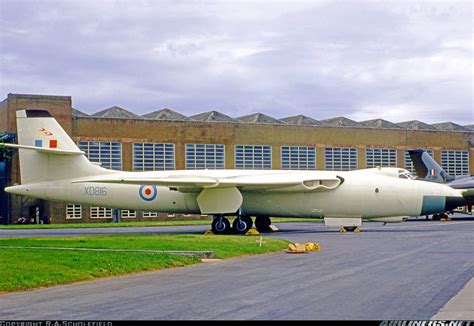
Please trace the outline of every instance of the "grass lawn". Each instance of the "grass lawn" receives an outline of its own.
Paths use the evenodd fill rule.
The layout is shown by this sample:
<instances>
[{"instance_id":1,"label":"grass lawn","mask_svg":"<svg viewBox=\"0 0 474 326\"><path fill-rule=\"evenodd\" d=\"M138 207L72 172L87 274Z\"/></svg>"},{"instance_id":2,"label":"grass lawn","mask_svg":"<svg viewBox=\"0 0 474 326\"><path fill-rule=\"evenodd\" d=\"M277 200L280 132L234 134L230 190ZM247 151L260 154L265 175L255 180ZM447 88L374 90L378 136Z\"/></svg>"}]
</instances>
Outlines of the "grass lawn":
<instances>
[{"instance_id":1,"label":"grass lawn","mask_svg":"<svg viewBox=\"0 0 474 326\"><path fill-rule=\"evenodd\" d=\"M159 226L173 226L196 225L210 225L212 220L210 217L208 220L185 220L163 221L129 221L117 223L112 222L100 223L78 223L56 224L28 224L22 225L18 224L4 225L0 225L0 229L51 229L74 228L96 228L119 227L136 227ZM272 223L302 222L319 222L323 221L322 219L314 218L272 218Z\"/></svg>"},{"instance_id":2,"label":"grass lawn","mask_svg":"<svg viewBox=\"0 0 474 326\"><path fill-rule=\"evenodd\" d=\"M287 247L288 242L280 239L264 238L265 244L261 247L256 243L257 237L235 236L174 235L173 235L159 234L161 235L101 235L70 237L12 238L0 238L0 293L48 286L142 271L146 271L192 264L200 262L199 258L178 255L125 252L103 252L60 250L22 249L6 248L9 246L24 247L101 248L130 249L176 250L197 251L214 251L217 258L227 258L251 254L258 254L279 251Z\"/></svg>"}]
</instances>

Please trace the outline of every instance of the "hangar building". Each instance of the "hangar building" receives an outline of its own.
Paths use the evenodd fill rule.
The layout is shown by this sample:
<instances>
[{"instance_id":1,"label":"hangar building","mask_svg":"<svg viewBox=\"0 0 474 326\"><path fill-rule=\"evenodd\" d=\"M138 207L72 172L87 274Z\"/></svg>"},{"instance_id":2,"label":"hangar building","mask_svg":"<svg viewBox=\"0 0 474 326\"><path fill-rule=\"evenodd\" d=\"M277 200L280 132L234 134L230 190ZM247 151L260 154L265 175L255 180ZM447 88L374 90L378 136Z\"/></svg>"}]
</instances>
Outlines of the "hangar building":
<instances>
[{"instance_id":1,"label":"hangar building","mask_svg":"<svg viewBox=\"0 0 474 326\"><path fill-rule=\"evenodd\" d=\"M0 136L8 140L16 135L15 111L28 108L48 109L92 161L101 163L106 168L131 171L180 169L261 169L348 170L381 166L404 167L413 172L413 168L406 151L415 148L426 148L448 173L457 175L474 173L474 145L474 125L463 126L450 122L427 124L420 121L408 121L395 123L379 119L357 122L344 117L321 120L299 115L278 119L259 113L238 117L231 117L220 112L212 111L190 116L186 116L168 109L161 109L141 116L116 106L89 115L73 108L71 96L58 96L10 94L0 104ZM0 155L0 224L15 223L21 216L39 219L46 215L52 223L99 222L118 220L155 220L177 217L153 212L138 212L51 202L6 194L3 190L4 186L20 183L17 153L2 151Z\"/></svg>"}]
</instances>

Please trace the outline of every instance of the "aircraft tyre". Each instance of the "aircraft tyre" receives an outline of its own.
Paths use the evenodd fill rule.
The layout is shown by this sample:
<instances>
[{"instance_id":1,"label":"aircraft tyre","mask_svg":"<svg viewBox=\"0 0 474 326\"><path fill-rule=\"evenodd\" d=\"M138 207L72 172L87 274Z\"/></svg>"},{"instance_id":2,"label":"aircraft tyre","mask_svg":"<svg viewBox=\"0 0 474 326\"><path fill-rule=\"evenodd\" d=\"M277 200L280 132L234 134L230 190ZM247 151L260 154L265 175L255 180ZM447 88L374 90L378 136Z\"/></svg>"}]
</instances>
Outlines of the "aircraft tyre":
<instances>
[{"instance_id":1,"label":"aircraft tyre","mask_svg":"<svg viewBox=\"0 0 474 326\"><path fill-rule=\"evenodd\" d=\"M233 221L233 225L232 226L235 233L240 234L244 234L246 233L252 228L253 222L251 218L247 216L241 216L243 217L238 217Z\"/></svg>"},{"instance_id":2,"label":"aircraft tyre","mask_svg":"<svg viewBox=\"0 0 474 326\"><path fill-rule=\"evenodd\" d=\"M224 217L215 217L211 224L212 232L215 234L225 234L230 232L231 226L230 228L230 223L228 219Z\"/></svg>"},{"instance_id":3,"label":"aircraft tyre","mask_svg":"<svg viewBox=\"0 0 474 326\"><path fill-rule=\"evenodd\" d=\"M270 217L266 216L257 216L255 220L255 225L258 232L262 233L271 232L272 230L270 229L271 221Z\"/></svg>"},{"instance_id":4,"label":"aircraft tyre","mask_svg":"<svg viewBox=\"0 0 474 326\"><path fill-rule=\"evenodd\" d=\"M433 214L432 219L432 221L439 221L441 218L440 214L436 213L437 214Z\"/></svg>"}]
</instances>

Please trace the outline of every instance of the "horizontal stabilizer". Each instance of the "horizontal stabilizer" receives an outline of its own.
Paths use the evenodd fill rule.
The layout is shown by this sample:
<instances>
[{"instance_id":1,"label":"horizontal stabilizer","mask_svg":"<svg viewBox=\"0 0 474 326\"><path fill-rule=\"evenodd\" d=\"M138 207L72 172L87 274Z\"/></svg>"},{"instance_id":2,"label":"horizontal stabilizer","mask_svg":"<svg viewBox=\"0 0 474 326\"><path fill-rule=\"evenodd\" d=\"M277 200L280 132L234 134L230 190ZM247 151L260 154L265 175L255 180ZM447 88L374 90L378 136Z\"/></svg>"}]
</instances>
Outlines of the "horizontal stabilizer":
<instances>
[{"instance_id":1,"label":"horizontal stabilizer","mask_svg":"<svg viewBox=\"0 0 474 326\"><path fill-rule=\"evenodd\" d=\"M83 155L86 154L82 151L75 150L71 150L52 148L38 147L34 146L22 145L6 143L2 145L10 148L16 148L21 149L32 150L37 151L43 153L61 155Z\"/></svg>"}]
</instances>

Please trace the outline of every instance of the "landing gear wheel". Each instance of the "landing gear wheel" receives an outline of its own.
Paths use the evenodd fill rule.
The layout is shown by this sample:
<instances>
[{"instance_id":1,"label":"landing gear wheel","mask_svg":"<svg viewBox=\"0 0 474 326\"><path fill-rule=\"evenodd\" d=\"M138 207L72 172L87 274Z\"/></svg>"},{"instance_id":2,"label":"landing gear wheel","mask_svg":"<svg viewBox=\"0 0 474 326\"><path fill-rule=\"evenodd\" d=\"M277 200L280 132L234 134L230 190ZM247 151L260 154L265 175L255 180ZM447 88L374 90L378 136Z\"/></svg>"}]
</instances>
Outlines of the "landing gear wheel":
<instances>
[{"instance_id":1,"label":"landing gear wheel","mask_svg":"<svg viewBox=\"0 0 474 326\"><path fill-rule=\"evenodd\" d=\"M436 213L437 214L433 214L432 219L432 221L439 221L441 218L440 214Z\"/></svg>"},{"instance_id":2,"label":"landing gear wheel","mask_svg":"<svg viewBox=\"0 0 474 326\"><path fill-rule=\"evenodd\" d=\"M249 216L242 216L241 219L244 220L247 224L248 226L249 224L249 229L251 229L252 228L254 223L253 222L252 218Z\"/></svg>"},{"instance_id":3,"label":"landing gear wheel","mask_svg":"<svg viewBox=\"0 0 474 326\"><path fill-rule=\"evenodd\" d=\"M215 217L213 221L211 226L212 228L212 232L215 234L224 234L229 233L230 229L230 223L228 219L224 217Z\"/></svg>"},{"instance_id":4,"label":"landing gear wheel","mask_svg":"<svg viewBox=\"0 0 474 326\"><path fill-rule=\"evenodd\" d=\"M270 217L266 216L257 216L255 220L255 225L257 229L258 232L263 233L270 232L272 231L270 227L271 223L271 221Z\"/></svg>"},{"instance_id":5,"label":"landing gear wheel","mask_svg":"<svg viewBox=\"0 0 474 326\"><path fill-rule=\"evenodd\" d=\"M238 234L244 234L251 229L253 223L251 218L246 216L242 216L244 217L238 217L233 221L233 225L232 225L234 232L236 232Z\"/></svg>"}]
</instances>

